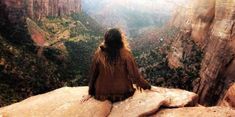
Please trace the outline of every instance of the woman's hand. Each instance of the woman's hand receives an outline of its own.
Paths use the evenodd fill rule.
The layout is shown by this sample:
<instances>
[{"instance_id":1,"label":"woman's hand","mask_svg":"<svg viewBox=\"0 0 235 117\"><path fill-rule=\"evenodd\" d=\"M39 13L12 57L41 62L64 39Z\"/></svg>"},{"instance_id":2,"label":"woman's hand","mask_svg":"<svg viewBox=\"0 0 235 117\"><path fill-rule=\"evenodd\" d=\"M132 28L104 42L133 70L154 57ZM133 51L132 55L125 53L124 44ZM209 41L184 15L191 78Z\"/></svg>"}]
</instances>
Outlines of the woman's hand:
<instances>
[{"instance_id":1,"label":"woman's hand","mask_svg":"<svg viewBox=\"0 0 235 117\"><path fill-rule=\"evenodd\" d=\"M141 93L143 89L144 88L142 88L138 85L136 85L137 91L138 89Z\"/></svg>"},{"instance_id":2,"label":"woman's hand","mask_svg":"<svg viewBox=\"0 0 235 117\"><path fill-rule=\"evenodd\" d=\"M141 93L142 91L143 90L148 90L146 89L151 90L151 85L149 85L146 81L146 84L143 80L143 82L140 82L136 84L136 87L138 91L139 89Z\"/></svg>"},{"instance_id":3,"label":"woman's hand","mask_svg":"<svg viewBox=\"0 0 235 117\"><path fill-rule=\"evenodd\" d=\"M92 96L90 95L84 95L80 101L81 103L85 103L84 102L89 100Z\"/></svg>"}]
</instances>

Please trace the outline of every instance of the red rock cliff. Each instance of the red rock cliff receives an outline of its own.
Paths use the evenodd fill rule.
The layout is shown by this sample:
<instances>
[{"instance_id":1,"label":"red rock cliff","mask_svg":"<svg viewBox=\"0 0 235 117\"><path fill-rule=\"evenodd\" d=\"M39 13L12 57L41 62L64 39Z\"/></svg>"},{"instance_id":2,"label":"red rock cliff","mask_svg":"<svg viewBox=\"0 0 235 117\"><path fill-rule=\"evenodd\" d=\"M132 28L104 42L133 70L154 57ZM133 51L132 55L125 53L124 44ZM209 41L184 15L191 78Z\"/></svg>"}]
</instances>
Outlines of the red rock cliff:
<instances>
[{"instance_id":1,"label":"red rock cliff","mask_svg":"<svg viewBox=\"0 0 235 117\"><path fill-rule=\"evenodd\" d=\"M5 4L7 8L17 8L17 9L22 11L28 16L33 19L37 19L36 20L43 18L41 17L50 16L60 16L69 15L72 13L76 13L81 11L81 0L3 0L1 4Z\"/></svg>"},{"instance_id":2,"label":"red rock cliff","mask_svg":"<svg viewBox=\"0 0 235 117\"><path fill-rule=\"evenodd\" d=\"M4 37L6 37L14 42L25 43L21 40L25 39L27 41L29 40L27 35L28 33L27 29L26 18L29 17L34 20L39 20L44 17L51 16L60 16L69 15L73 13L76 13L81 12L81 0L1 0L0 3L0 31Z\"/></svg>"},{"instance_id":3,"label":"red rock cliff","mask_svg":"<svg viewBox=\"0 0 235 117\"><path fill-rule=\"evenodd\" d=\"M189 32L192 38L203 50L205 55L204 56L201 64L200 77L197 82L195 82L194 90L199 96L199 103L206 105L215 105L218 101L222 99L228 88L235 80L235 73L234 75L235 67L235 62L234 55L235 45L234 47L235 39L235 29L234 25L235 15L235 0L194 0L190 6L191 7L182 8L184 9L178 12L185 15L177 16L176 17L181 17L177 19L172 21L171 24L179 27L182 29L181 33L183 35ZM182 17L184 19L186 21L182 21Z\"/></svg>"},{"instance_id":4,"label":"red rock cliff","mask_svg":"<svg viewBox=\"0 0 235 117\"><path fill-rule=\"evenodd\" d=\"M42 17L47 16L57 16L70 15L72 13L76 13L81 11L81 0L27 0L27 13L30 18L34 18L39 19Z\"/></svg>"}]
</instances>

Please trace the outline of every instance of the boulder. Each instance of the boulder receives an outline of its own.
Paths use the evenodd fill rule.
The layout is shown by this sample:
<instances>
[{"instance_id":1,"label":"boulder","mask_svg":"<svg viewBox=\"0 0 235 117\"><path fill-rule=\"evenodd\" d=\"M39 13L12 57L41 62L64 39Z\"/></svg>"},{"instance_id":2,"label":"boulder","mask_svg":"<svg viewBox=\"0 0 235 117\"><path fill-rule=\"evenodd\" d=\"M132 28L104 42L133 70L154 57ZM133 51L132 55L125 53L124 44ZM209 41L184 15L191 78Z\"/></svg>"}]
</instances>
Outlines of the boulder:
<instances>
[{"instance_id":1,"label":"boulder","mask_svg":"<svg viewBox=\"0 0 235 117\"><path fill-rule=\"evenodd\" d=\"M129 117L134 116L134 117L142 115L147 115L155 113L159 108L160 106L165 104L168 101L166 97L165 97L159 93L157 93L150 91L143 91L142 93L138 91L136 92L135 92L134 96L129 98L124 101L116 103L113 104L113 107L111 112L109 116L110 117Z\"/></svg>"},{"instance_id":2,"label":"boulder","mask_svg":"<svg viewBox=\"0 0 235 117\"><path fill-rule=\"evenodd\" d=\"M152 87L152 91L153 90L159 93L165 97L166 100L167 98L166 104L165 102L163 106L168 107L178 107L191 106L195 106L197 103L198 99L198 95L192 92L187 91L179 89L174 89L158 87Z\"/></svg>"},{"instance_id":3,"label":"boulder","mask_svg":"<svg viewBox=\"0 0 235 117\"><path fill-rule=\"evenodd\" d=\"M94 116L101 117L108 116L112 117L129 116L152 115L158 111L160 106L169 107L182 107L187 106L190 104L195 104L197 98L197 94L178 89L169 89L157 87L152 87L152 90L146 90L141 92L137 90L133 96L123 101L112 104L108 101L98 101L92 98L85 102L81 102L84 96L86 96L88 91L88 87L75 87L73 88L69 87L65 87L47 93L31 97L20 102L1 108L0 109L0 116L7 117L49 117L53 116L60 117L68 117Z\"/></svg>"},{"instance_id":4,"label":"boulder","mask_svg":"<svg viewBox=\"0 0 235 117\"><path fill-rule=\"evenodd\" d=\"M64 87L45 94L43 94L31 97L18 103L5 107L0 109L0 116L2 113L3 117L49 117L53 116L60 117L68 117L89 116L96 115L100 117L105 116L107 116L110 111L112 104L108 101L101 102L94 99L90 99L85 103L81 103L80 101L84 95L88 95L87 94L88 87L82 87L74 88Z\"/></svg>"}]
</instances>

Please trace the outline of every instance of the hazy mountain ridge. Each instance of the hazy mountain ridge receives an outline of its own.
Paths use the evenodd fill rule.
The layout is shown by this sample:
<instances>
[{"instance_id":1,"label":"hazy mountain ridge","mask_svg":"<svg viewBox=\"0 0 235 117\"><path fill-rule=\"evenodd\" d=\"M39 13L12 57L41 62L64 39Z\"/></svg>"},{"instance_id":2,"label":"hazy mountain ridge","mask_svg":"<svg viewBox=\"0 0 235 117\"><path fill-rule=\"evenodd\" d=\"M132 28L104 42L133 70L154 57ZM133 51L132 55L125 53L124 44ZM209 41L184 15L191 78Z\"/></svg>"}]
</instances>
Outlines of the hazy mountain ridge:
<instances>
[{"instance_id":1,"label":"hazy mountain ridge","mask_svg":"<svg viewBox=\"0 0 235 117\"><path fill-rule=\"evenodd\" d=\"M117 27L123 29L128 35L129 36L135 36L136 32L138 34L139 30L143 28L152 27L160 27L167 23L172 14L173 11L176 6L174 3L169 3L169 1L155 1L151 0L145 1L139 0L133 1L135 0L119 0L121 1L103 0L98 1L96 0L84 0L86 1L82 1L83 5L83 10L89 14L91 16L98 22L107 28ZM182 0L178 0L179 4L183 3Z\"/></svg>"}]
</instances>

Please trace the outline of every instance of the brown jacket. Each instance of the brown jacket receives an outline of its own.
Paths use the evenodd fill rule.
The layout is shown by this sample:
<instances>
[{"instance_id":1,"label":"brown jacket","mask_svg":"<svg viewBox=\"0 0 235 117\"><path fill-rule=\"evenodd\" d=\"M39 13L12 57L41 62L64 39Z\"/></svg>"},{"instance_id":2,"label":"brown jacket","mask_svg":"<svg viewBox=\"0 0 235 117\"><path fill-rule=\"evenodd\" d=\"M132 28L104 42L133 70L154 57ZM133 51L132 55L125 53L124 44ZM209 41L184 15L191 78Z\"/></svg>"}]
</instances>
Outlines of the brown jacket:
<instances>
[{"instance_id":1,"label":"brown jacket","mask_svg":"<svg viewBox=\"0 0 235 117\"><path fill-rule=\"evenodd\" d=\"M120 50L120 59L116 62L117 63L112 65L108 64L105 63L107 63L105 59L105 52L101 50L103 49L98 49L94 56L92 66L92 70L91 77L89 85L89 94L95 97L96 99L101 100L105 100L107 99L113 102L123 100L133 95L135 91L134 86L133 88L133 83L140 87L144 89L149 89L152 87L143 79L138 70L138 68L132 55L130 51L124 48Z\"/></svg>"}]
</instances>

